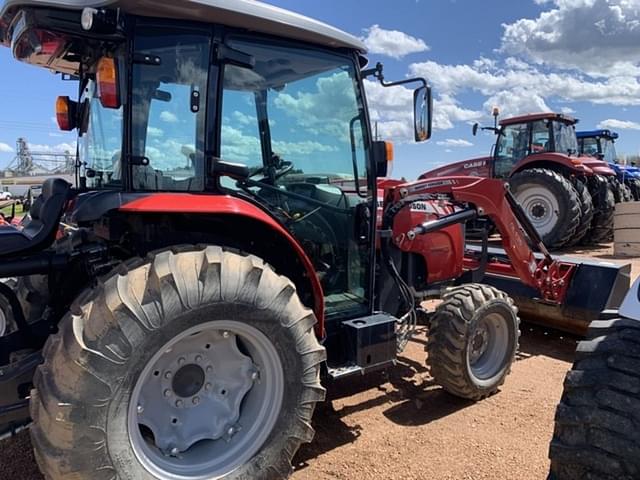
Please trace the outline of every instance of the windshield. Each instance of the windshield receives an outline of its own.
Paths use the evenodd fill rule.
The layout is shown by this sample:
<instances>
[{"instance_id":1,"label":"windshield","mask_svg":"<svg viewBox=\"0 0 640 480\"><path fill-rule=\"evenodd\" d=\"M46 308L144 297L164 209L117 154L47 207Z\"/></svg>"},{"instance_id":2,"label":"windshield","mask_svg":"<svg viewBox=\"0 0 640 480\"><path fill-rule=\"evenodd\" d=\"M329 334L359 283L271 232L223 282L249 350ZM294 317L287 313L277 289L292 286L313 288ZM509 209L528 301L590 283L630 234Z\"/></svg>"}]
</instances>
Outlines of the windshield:
<instances>
[{"instance_id":1,"label":"windshield","mask_svg":"<svg viewBox=\"0 0 640 480\"><path fill-rule=\"evenodd\" d=\"M88 124L85 131L79 136L79 157L83 175L86 179L88 188L94 189L114 187L120 187L122 183L120 156L122 145L122 138L123 118L122 109L108 109L103 107L100 101L96 96L96 87L94 81L88 81L81 97L81 102L84 106L84 113L88 119Z\"/></svg>"},{"instance_id":2,"label":"windshield","mask_svg":"<svg viewBox=\"0 0 640 480\"><path fill-rule=\"evenodd\" d=\"M599 148L599 144L598 137L585 137L578 140L580 147L580 153L586 155L591 156L595 156L600 153Z\"/></svg>"},{"instance_id":3,"label":"windshield","mask_svg":"<svg viewBox=\"0 0 640 480\"><path fill-rule=\"evenodd\" d=\"M576 136L575 127L573 124L568 124L561 122L553 122L553 132L554 136L555 150L557 153L572 154L576 154L578 151L578 145Z\"/></svg>"},{"instance_id":4,"label":"windshield","mask_svg":"<svg viewBox=\"0 0 640 480\"><path fill-rule=\"evenodd\" d=\"M251 168L253 172L261 171L265 165L281 170L278 162L284 162L291 167L274 181L280 184L315 177L322 183L334 183L353 182L356 175L361 179L366 180L364 111L357 84L354 66L350 59L325 53L237 40L229 42L235 49L251 55L256 59L256 66L250 69L226 65L224 75L223 112L221 135L221 158L226 161L243 163Z\"/></svg>"}]
</instances>

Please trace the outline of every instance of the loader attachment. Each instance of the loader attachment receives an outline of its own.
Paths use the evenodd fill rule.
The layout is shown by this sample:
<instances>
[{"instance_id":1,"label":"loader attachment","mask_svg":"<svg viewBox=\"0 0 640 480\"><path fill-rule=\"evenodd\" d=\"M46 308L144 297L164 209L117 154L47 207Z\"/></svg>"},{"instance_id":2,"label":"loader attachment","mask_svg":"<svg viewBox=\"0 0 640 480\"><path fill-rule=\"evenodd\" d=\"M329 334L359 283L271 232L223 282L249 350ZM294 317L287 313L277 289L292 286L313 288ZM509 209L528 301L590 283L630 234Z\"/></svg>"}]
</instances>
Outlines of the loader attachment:
<instances>
[{"instance_id":1,"label":"loader attachment","mask_svg":"<svg viewBox=\"0 0 640 480\"><path fill-rule=\"evenodd\" d=\"M563 303L557 304L543 301L537 290L523 283L511 266L511 262L505 251L500 248L489 247L487 251L488 258L484 277L482 281L508 293L516 303L523 319L545 326L582 336L586 334L590 322L599 318L603 311L618 308L630 286L631 264L624 265L569 256L554 256L557 262L567 265L573 265L574 272L567 288ZM478 268L483 259L482 246L468 244L465 253L464 265L468 272ZM542 259L542 254L536 253L536 259Z\"/></svg>"}]
</instances>

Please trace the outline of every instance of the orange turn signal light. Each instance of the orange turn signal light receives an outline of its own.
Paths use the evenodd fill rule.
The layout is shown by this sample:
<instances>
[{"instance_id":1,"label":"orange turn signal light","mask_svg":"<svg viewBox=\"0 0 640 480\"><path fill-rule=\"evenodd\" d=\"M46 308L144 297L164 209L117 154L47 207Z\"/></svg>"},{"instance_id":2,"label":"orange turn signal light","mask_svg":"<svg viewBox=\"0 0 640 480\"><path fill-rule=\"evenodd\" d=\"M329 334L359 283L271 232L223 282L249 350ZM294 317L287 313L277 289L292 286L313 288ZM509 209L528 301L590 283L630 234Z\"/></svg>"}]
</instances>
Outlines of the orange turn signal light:
<instances>
[{"instance_id":1,"label":"orange turn signal light","mask_svg":"<svg viewBox=\"0 0 640 480\"><path fill-rule=\"evenodd\" d=\"M393 143L389 141L384 141L385 145L386 155L387 162L392 162L394 159L394 148Z\"/></svg>"},{"instance_id":2,"label":"orange turn signal light","mask_svg":"<svg viewBox=\"0 0 640 480\"><path fill-rule=\"evenodd\" d=\"M121 105L120 95L118 85L118 70L115 58L103 57L98 61L96 73L96 78L98 93L102 106L105 108L119 109Z\"/></svg>"},{"instance_id":3,"label":"orange turn signal light","mask_svg":"<svg viewBox=\"0 0 640 480\"><path fill-rule=\"evenodd\" d=\"M76 128L76 102L71 101L68 96L58 96L56 100L56 119L60 130L66 131L70 131Z\"/></svg>"},{"instance_id":4,"label":"orange turn signal light","mask_svg":"<svg viewBox=\"0 0 640 480\"><path fill-rule=\"evenodd\" d=\"M577 165L582 165L582 161L578 158L576 158L572 157L570 160L572 164Z\"/></svg>"}]
</instances>

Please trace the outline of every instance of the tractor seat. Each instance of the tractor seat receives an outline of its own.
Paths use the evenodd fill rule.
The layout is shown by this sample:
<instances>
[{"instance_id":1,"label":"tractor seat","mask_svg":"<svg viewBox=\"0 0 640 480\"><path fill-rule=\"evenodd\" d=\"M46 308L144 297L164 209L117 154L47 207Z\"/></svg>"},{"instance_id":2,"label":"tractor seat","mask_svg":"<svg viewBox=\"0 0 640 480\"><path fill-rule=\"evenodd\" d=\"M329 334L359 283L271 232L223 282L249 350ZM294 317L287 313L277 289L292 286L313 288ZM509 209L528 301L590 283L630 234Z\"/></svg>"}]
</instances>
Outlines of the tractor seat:
<instances>
[{"instance_id":1,"label":"tractor seat","mask_svg":"<svg viewBox=\"0 0 640 480\"><path fill-rule=\"evenodd\" d=\"M43 183L42 192L32 205L30 212L31 220L23 228L19 229L12 226L0 227L0 257L6 257L26 254L38 250L42 250L50 246L55 239L60 219L69 196L71 185L63 179L57 178L50 178Z\"/></svg>"}]
</instances>

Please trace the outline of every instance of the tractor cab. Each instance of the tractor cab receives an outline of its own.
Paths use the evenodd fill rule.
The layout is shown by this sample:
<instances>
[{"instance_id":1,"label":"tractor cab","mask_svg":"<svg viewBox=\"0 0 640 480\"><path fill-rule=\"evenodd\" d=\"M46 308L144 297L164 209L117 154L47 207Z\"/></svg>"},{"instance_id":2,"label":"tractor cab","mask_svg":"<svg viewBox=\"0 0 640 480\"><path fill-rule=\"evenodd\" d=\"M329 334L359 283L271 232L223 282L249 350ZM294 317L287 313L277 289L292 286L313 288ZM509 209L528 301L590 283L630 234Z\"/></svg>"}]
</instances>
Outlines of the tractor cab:
<instances>
[{"instance_id":1,"label":"tractor cab","mask_svg":"<svg viewBox=\"0 0 640 480\"><path fill-rule=\"evenodd\" d=\"M494 176L502 178L508 177L526 157L554 153L569 156L578 156L578 146L575 133L575 126L576 120L561 114L548 114L544 113L514 117L500 121L500 128L496 130L497 138L494 154Z\"/></svg>"},{"instance_id":2,"label":"tractor cab","mask_svg":"<svg viewBox=\"0 0 640 480\"><path fill-rule=\"evenodd\" d=\"M373 208L376 175L385 175L390 147L372 138L362 79L373 75L386 86L380 65L366 70L365 47L357 38L321 23L293 16L284 31L280 9L247 1L231 11L224 2L210 1L196 7L188 1L158 9L136 2L105 3L103 8L69 6L51 7L50 2L15 2L5 4L0 25L0 36L18 60L59 72L78 80L78 98L59 97L56 103L56 115L60 129L78 131L77 197L66 219L84 225L111 216L108 231L133 228L130 220L115 212L174 213L169 222L186 215L224 215L252 208L264 211L293 236L313 264L306 277L319 280L323 298L314 301L326 306L326 313L347 316L365 315L373 306L372 260L375 225L368 221L367 210ZM431 108L430 91L423 79L409 79L423 85L415 91L416 139L423 140L430 136ZM162 246L163 236L154 225L144 225L147 250ZM202 230L216 230L205 222L194 221Z\"/></svg>"},{"instance_id":3,"label":"tractor cab","mask_svg":"<svg viewBox=\"0 0 640 480\"><path fill-rule=\"evenodd\" d=\"M619 137L618 133L605 129L590 131L581 131L577 132L577 136L580 153L584 155L600 158L605 161L610 165L617 164L618 160L615 147L615 142Z\"/></svg>"}]
</instances>

